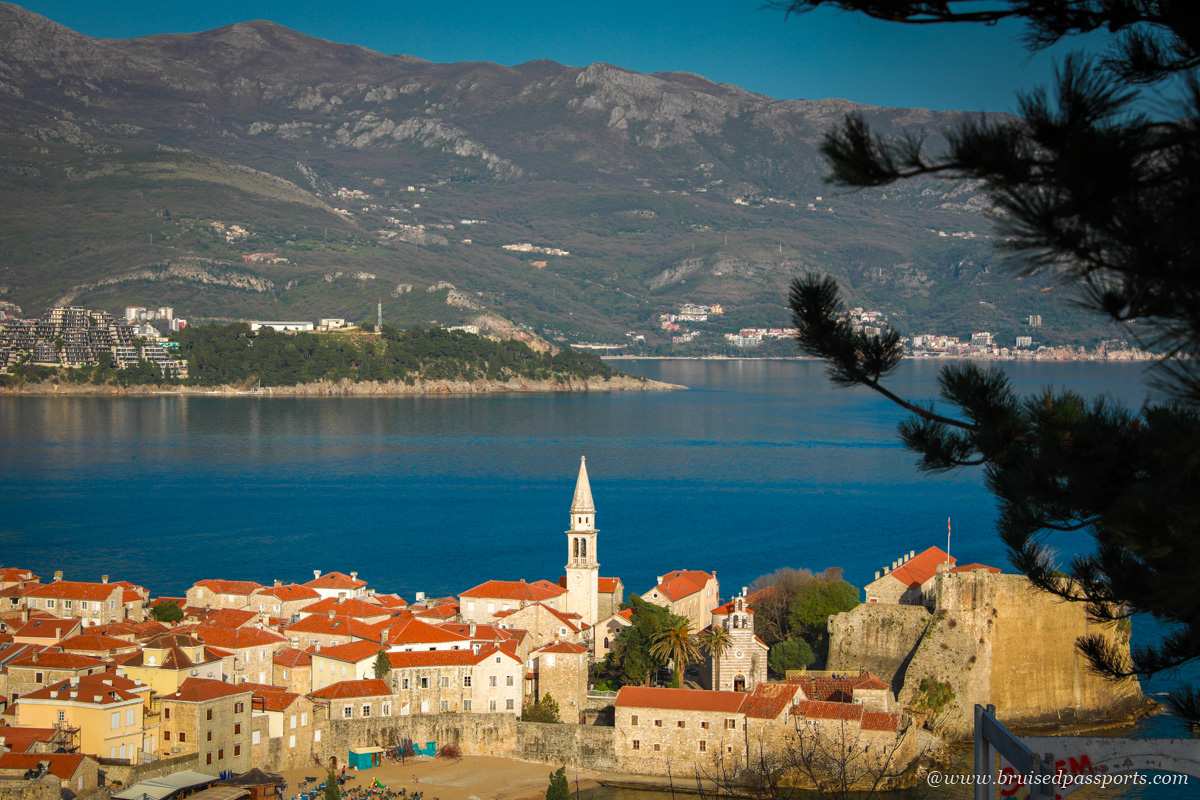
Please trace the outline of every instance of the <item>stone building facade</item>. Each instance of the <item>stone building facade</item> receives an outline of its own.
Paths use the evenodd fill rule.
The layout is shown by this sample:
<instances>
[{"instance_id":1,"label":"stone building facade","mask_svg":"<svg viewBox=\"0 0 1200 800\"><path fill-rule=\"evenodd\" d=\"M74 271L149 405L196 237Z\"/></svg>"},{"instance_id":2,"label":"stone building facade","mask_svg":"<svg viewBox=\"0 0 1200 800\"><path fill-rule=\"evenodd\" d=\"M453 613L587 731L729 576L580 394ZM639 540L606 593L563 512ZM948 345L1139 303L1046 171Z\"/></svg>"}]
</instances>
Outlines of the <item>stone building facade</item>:
<instances>
[{"instance_id":1,"label":"stone building facade","mask_svg":"<svg viewBox=\"0 0 1200 800\"><path fill-rule=\"evenodd\" d=\"M100 583L64 581L61 572L56 572L52 583L32 587L24 593L23 600L26 607L32 611L44 611L57 617L80 619L85 626L101 625L126 620L140 622L144 620L144 598L137 592L121 585L107 583L107 579Z\"/></svg>"},{"instance_id":2,"label":"stone building facade","mask_svg":"<svg viewBox=\"0 0 1200 800\"><path fill-rule=\"evenodd\" d=\"M711 610L720 603L719 584L715 574L696 570L678 570L659 577L657 585L642 596L643 600L666 608L673 614L687 618L693 633L699 633L711 624Z\"/></svg>"},{"instance_id":3,"label":"stone building facade","mask_svg":"<svg viewBox=\"0 0 1200 800\"><path fill-rule=\"evenodd\" d=\"M728 637L729 645L722 653L705 653L705 664L701 671L702 684L707 688L722 691L753 691L757 685L767 680L767 658L769 648L754 633L754 615L743 590L743 594L712 611L712 624L708 630L717 629L723 630Z\"/></svg>"},{"instance_id":4,"label":"stone building facade","mask_svg":"<svg viewBox=\"0 0 1200 800\"><path fill-rule=\"evenodd\" d=\"M548 694L553 697L559 709L560 721L567 723L579 723L583 721L583 712L587 694L590 659L590 650L585 646L568 642L555 642L530 652L526 664L525 703L536 703Z\"/></svg>"},{"instance_id":5,"label":"stone building facade","mask_svg":"<svg viewBox=\"0 0 1200 800\"><path fill-rule=\"evenodd\" d=\"M252 766L251 738L252 690L213 680L188 678L177 692L162 697L158 704L161 715L161 756L172 756L199 753L199 770L206 771L231 770L244 773Z\"/></svg>"},{"instance_id":6,"label":"stone building facade","mask_svg":"<svg viewBox=\"0 0 1200 800\"><path fill-rule=\"evenodd\" d=\"M520 714L523 691L523 662L512 653L489 646L476 653L470 650L388 653L392 668L387 680L396 696L399 715L439 713L483 713Z\"/></svg>"}]
</instances>

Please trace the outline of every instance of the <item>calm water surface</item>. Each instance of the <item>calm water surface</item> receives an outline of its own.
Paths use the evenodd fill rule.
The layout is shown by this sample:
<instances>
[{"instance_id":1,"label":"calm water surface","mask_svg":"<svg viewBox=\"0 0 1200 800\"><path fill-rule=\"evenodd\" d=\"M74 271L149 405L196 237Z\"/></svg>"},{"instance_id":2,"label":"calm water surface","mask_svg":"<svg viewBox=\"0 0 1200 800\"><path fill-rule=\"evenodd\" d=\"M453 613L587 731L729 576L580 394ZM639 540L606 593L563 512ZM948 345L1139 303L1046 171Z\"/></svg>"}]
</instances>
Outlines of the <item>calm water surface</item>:
<instances>
[{"instance_id":1,"label":"calm water surface","mask_svg":"<svg viewBox=\"0 0 1200 800\"><path fill-rule=\"evenodd\" d=\"M146 585L154 594L179 594L200 578L304 581L313 569L355 571L381 591L455 593L490 578L558 579L565 561L565 526L580 454L586 455L596 504L602 574L622 577L627 593L646 591L665 570L684 568L716 570L725 596L776 567L844 567L847 579L860 586L902 553L945 543L946 518L953 520L952 551L959 559L1008 566L993 530L995 506L976 473L922 476L893 436L901 412L871 392L831 388L819 363L795 361L620 361L621 370L692 387L685 392L459 397L296 399L181 397L124 398L64 397L0 398L0 556L3 564L25 566L46 577L61 568L69 579L96 580L102 573ZM1136 406L1147 397L1138 364L1010 364L1008 372L1023 393L1053 384L1112 395ZM938 363L909 361L891 384L909 398L933 397ZM1056 539L1065 557L1087 540Z\"/></svg>"}]
</instances>

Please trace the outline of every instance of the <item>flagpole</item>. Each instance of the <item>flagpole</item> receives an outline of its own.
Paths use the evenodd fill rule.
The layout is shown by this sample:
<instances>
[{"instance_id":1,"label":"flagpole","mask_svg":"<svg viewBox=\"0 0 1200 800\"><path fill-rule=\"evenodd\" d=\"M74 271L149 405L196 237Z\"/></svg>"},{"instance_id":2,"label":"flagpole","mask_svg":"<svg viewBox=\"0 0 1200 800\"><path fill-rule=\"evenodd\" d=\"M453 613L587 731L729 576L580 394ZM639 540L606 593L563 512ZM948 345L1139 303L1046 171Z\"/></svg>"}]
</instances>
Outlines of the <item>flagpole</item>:
<instances>
[{"instance_id":1,"label":"flagpole","mask_svg":"<svg viewBox=\"0 0 1200 800\"><path fill-rule=\"evenodd\" d=\"M951 521L948 516L947 523L947 546L946 550L947 556L946 562L948 566L950 562L950 548L951 526Z\"/></svg>"}]
</instances>

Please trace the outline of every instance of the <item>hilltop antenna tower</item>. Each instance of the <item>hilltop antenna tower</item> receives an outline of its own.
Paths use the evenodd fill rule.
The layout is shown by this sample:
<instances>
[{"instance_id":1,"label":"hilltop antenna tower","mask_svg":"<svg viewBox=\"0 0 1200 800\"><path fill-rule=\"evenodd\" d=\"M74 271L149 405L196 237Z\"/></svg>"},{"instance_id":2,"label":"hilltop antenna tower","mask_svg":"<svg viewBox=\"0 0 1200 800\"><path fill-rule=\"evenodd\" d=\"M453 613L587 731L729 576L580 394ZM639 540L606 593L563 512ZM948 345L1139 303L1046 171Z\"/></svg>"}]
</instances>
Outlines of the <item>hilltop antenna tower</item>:
<instances>
[{"instance_id":1,"label":"hilltop antenna tower","mask_svg":"<svg viewBox=\"0 0 1200 800\"><path fill-rule=\"evenodd\" d=\"M377 332L382 336L382 302L381 298L378 298L377 313Z\"/></svg>"}]
</instances>

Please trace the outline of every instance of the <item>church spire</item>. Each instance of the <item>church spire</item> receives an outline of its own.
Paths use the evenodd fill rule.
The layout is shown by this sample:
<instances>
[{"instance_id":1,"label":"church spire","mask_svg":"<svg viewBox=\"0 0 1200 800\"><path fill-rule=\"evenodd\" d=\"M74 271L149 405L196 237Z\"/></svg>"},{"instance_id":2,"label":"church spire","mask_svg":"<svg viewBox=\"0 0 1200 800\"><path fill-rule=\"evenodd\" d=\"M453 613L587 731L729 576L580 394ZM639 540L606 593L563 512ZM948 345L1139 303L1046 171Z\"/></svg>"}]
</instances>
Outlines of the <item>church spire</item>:
<instances>
[{"instance_id":1,"label":"church spire","mask_svg":"<svg viewBox=\"0 0 1200 800\"><path fill-rule=\"evenodd\" d=\"M595 509L586 466L586 457L581 455L581 462L571 508L571 514L595 514Z\"/></svg>"}]
</instances>

